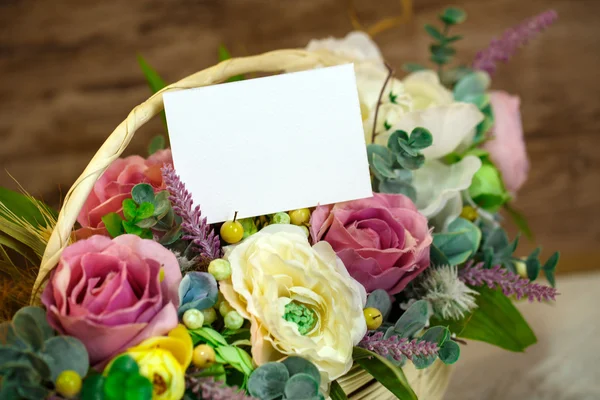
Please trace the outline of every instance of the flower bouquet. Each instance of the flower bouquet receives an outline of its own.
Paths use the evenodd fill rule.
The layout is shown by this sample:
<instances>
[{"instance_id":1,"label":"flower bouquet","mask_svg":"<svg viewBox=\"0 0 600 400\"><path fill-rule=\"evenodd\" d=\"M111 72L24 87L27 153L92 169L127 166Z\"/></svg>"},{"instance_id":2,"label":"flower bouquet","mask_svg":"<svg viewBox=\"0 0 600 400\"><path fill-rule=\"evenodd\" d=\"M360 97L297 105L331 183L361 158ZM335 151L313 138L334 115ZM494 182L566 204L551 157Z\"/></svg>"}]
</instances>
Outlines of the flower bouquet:
<instances>
[{"instance_id":1,"label":"flower bouquet","mask_svg":"<svg viewBox=\"0 0 600 400\"><path fill-rule=\"evenodd\" d=\"M312 40L306 50L282 50L245 58L230 58L222 48L222 63L167 86L145 61L140 62L155 94L136 108L112 133L68 192L59 213L28 195L0 189L0 264L4 286L2 303L6 321L0 325L0 399L264 399L442 399L451 370L468 338L520 353L537 340L515 306L512 300L552 301L557 294L553 282L558 253L542 264L537 250L523 259L514 255L519 240L510 241L502 226L501 209L514 218L527 236L530 232L523 219L509 204L526 178L528 165L516 96L488 90L497 61L506 61L516 49L557 18L554 12L546 12L511 29L484 49L470 66L447 67L455 52L451 45L461 37L449 35L466 17L463 11L450 7L439 16L443 28L427 25L435 71L411 63L406 66L412 73L397 80L366 33L352 32L344 39ZM150 156L119 157L140 125L162 111L162 93L241 79L248 73L294 71L354 62L373 192L370 198L209 224L175 170L163 136L156 137L149 146ZM550 286L534 282L543 271Z\"/></svg>"}]
</instances>

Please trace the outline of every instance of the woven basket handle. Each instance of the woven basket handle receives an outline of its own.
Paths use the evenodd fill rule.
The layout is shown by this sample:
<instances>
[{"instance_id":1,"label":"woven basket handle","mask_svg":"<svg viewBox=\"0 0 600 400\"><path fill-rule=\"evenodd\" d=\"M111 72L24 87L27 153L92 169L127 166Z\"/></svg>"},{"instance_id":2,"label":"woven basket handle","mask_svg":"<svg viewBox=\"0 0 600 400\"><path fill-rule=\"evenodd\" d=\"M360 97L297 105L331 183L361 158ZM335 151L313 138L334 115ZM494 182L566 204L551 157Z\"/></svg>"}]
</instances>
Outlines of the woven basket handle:
<instances>
[{"instance_id":1,"label":"woven basket handle","mask_svg":"<svg viewBox=\"0 0 600 400\"><path fill-rule=\"evenodd\" d=\"M67 245L76 219L94 185L110 164L121 155L138 129L164 109L163 100L163 93L173 91L206 86L223 82L229 78L237 75L257 72L270 73L285 71L299 71L321 66L337 65L346 61L326 52L309 52L302 50L279 50L255 56L229 59L207 69L200 71L164 88L133 109L128 116L111 134L96 153L88 165L72 186L67 193L55 227L48 242L34 286L33 293L37 293L49 272L56 266L63 250Z\"/></svg>"}]
</instances>

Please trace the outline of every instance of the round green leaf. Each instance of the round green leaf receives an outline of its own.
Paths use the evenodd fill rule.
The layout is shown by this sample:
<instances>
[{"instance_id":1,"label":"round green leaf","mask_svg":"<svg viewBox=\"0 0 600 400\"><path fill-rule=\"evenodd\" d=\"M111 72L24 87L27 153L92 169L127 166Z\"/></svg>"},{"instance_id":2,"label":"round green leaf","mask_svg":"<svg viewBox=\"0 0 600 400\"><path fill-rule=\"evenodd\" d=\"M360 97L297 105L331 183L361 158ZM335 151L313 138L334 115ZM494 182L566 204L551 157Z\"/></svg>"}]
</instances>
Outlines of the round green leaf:
<instances>
[{"instance_id":1,"label":"round green leaf","mask_svg":"<svg viewBox=\"0 0 600 400\"><path fill-rule=\"evenodd\" d=\"M170 194L167 190L163 190L156 195L153 202L154 206L154 216L159 218L159 219L163 217L169 210L171 206L169 199Z\"/></svg>"},{"instance_id":2,"label":"round green leaf","mask_svg":"<svg viewBox=\"0 0 600 400\"><path fill-rule=\"evenodd\" d=\"M111 237L116 237L124 233L124 229L122 224L123 220L120 215L114 212L111 212L101 217L102 221Z\"/></svg>"},{"instance_id":3,"label":"round green leaf","mask_svg":"<svg viewBox=\"0 0 600 400\"><path fill-rule=\"evenodd\" d=\"M321 377L319 372L316 366L311 362L301 357L295 356L290 356L282 362L288 370L290 377L294 376L301 373L309 375L316 381L319 386L321 381Z\"/></svg>"},{"instance_id":4,"label":"round green leaf","mask_svg":"<svg viewBox=\"0 0 600 400\"><path fill-rule=\"evenodd\" d=\"M400 336L402 338L410 338L425 327L428 321L430 311L428 302L425 300L418 300L411 305L398 320L393 328L390 329L388 333L386 333L386 338L387 338L395 334Z\"/></svg>"},{"instance_id":5,"label":"round green leaf","mask_svg":"<svg viewBox=\"0 0 600 400\"><path fill-rule=\"evenodd\" d=\"M453 364L459 359L460 353L460 348L458 344L452 340L447 340L441 347L438 353L440 360L446 364Z\"/></svg>"},{"instance_id":6,"label":"round green leaf","mask_svg":"<svg viewBox=\"0 0 600 400\"><path fill-rule=\"evenodd\" d=\"M153 203L148 202L144 202L139 205L139 206L137 210L136 217L136 221L139 221L148 218L152 217L154 213L154 207Z\"/></svg>"},{"instance_id":7,"label":"round green leaf","mask_svg":"<svg viewBox=\"0 0 600 400\"><path fill-rule=\"evenodd\" d=\"M128 378L126 382L125 391L125 400L151 400L153 396L153 386L149 379L143 376L139 375L133 375Z\"/></svg>"},{"instance_id":8,"label":"round green leaf","mask_svg":"<svg viewBox=\"0 0 600 400\"><path fill-rule=\"evenodd\" d=\"M475 71L466 75L461 79L458 82L454 88L454 98L459 101L461 101L471 95L479 95L484 93L489 88L491 81L490 77L485 71Z\"/></svg>"},{"instance_id":9,"label":"round green leaf","mask_svg":"<svg viewBox=\"0 0 600 400\"><path fill-rule=\"evenodd\" d=\"M155 199L154 191L151 185L143 183L134 186L132 190L132 195L133 201L139 205L145 202L153 203Z\"/></svg>"},{"instance_id":10,"label":"round green leaf","mask_svg":"<svg viewBox=\"0 0 600 400\"><path fill-rule=\"evenodd\" d=\"M299 400L313 397L318 395L319 388L319 384L310 374L300 373L291 377L287 382L284 390L285 398L291 400Z\"/></svg>"},{"instance_id":11,"label":"round green leaf","mask_svg":"<svg viewBox=\"0 0 600 400\"><path fill-rule=\"evenodd\" d=\"M459 8L454 7L450 7L445 9L443 13L439 16L442 21L446 24L451 25L459 24L465 21L467 16L466 12Z\"/></svg>"},{"instance_id":12,"label":"round green leaf","mask_svg":"<svg viewBox=\"0 0 600 400\"><path fill-rule=\"evenodd\" d=\"M123 396L123 389L125 388L128 377L126 373L121 371L117 371L108 375L103 386L104 395L106 400L122 400Z\"/></svg>"},{"instance_id":13,"label":"round green leaf","mask_svg":"<svg viewBox=\"0 0 600 400\"><path fill-rule=\"evenodd\" d=\"M283 395L286 384L289 378L289 374L288 370L284 364L275 362L271 362L261 366L252 373L249 378L247 387L250 394L262 400L273 400Z\"/></svg>"},{"instance_id":14,"label":"round green leaf","mask_svg":"<svg viewBox=\"0 0 600 400\"><path fill-rule=\"evenodd\" d=\"M46 315L46 311L40 307L34 306L27 306L20 309L14 316L13 320L18 319L23 315L28 315L34 320L36 325L40 330L42 334L44 340L48 339L55 336L55 332L50 326L47 321Z\"/></svg>"},{"instance_id":15,"label":"round green leaf","mask_svg":"<svg viewBox=\"0 0 600 400\"><path fill-rule=\"evenodd\" d=\"M94 374L87 377L83 382L81 394L80 393L81 400L104 400L104 387L105 379L102 375L98 374Z\"/></svg>"},{"instance_id":16,"label":"round green leaf","mask_svg":"<svg viewBox=\"0 0 600 400\"><path fill-rule=\"evenodd\" d=\"M44 350L42 356L50 368L51 376L51 380L55 381L60 373L66 370L72 370L76 372L82 377L86 376L89 368L89 357L86 349L82 342L75 338L67 336L56 336L46 341Z\"/></svg>"},{"instance_id":17,"label":"round green leaf","mask_svg":"<svg viewBox=\"0 0 600 400\"><path fill-rule=\"evenodd\" d=\"M118 371L123 372L129 374L139 374L139 367L135 360L131 356L127 355L122 355L115 359L110 366L109 373L118 372Z\"/></svg>"},{"instance_id":18,"label":"round green leaf","mask_svg":"<svg viewBox=\"0 0 600 400\"><path fill-rule=\"evenodd\" d=\"M390 296L385 290L381 289L377 289L369 294L365 307L366 308L370 307L375 308L380 311L384 318L386 318L390 311L392 306Z\"/></svg>"},{"instance_id":19,"label":"round green leaf","mask_svg":"<svg viewBox=\"0 0 600 400\"><path fill-rule=\"evenodd\" d=\"M15 334L30 348L35 351L40 351L44 345L44 334L36 322L36 318L28 313L26 309L21 309L14 317L12 323Z\"/></svg>"},{"instance_id":20,"label":"round green leaf","mask_svg":"<svg viewBox=\"0 0 600 400\"><path fill-rule=\"evenodd\" d=\"M134 200L130 199L125 199L122 203L122 207L124 216L126 220L130 221L134 221L136 217L137 213L137 206Z\"/></svg>"},{"instance_id":21,"label":"round green leaf","mask_svg":"<svg viewBox=\"0 0 600 400\"><path fill-rule=\"evenodd\" d=\"M421 150L431 146L433 142L433 138L431 133L427 129L420 127L416 127L418 128L413 129L408 142L412 148Z\"/></svg>"}]
</instances>

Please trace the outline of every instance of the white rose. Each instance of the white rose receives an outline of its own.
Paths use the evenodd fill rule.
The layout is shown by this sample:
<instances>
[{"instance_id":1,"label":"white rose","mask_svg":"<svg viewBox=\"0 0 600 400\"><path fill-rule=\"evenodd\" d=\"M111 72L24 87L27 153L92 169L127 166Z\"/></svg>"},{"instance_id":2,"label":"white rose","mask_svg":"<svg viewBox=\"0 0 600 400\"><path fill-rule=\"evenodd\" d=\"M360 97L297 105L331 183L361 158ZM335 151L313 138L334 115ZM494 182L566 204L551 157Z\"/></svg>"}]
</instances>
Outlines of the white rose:
<instances>
[{"instance_id":1,"label":"white rose","mask_svg":"<svg viewBox=\"0 0 600 400\"><path fill-rule=\"evenodd\" d=\"M348 372L352 365L352 348L363 338L367 329L362 310L366 301L365 288L352 278L329 244L322 241L311 247L303 230L297 226L277 224L265 228L236 245L227 247L225 256L231 265L232 273L230 281L220 281L220 289L225 298L237 312L251 321L252 358L259 365L272 361L279 361L289 355L296 355L306 358L316 365L327 383Z\"/></svg>"},{"instance_id":2,"label":"white rose","mask_svg":"<svg viewBox=\"0 0 600 400\"><path fill-rule=\"evenodd\" d=\"M421 110L436 106L442 106L452 104L454 100L452 92L442 85L439 79L438 74L430 70L424 70L412 73L403 79L404 88L406 93L409 94L412 100L413 110Z\"/></svg>"}]
</instances>

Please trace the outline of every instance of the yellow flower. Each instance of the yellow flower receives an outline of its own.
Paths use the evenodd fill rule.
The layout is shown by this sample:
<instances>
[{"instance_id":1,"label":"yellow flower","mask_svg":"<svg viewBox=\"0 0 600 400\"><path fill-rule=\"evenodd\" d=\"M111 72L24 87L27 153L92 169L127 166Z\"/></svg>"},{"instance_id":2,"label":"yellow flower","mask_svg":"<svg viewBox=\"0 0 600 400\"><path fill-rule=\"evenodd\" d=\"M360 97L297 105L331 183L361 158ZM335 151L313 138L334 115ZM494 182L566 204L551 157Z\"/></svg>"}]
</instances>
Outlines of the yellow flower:
<instances>
[{"instance_id":1,"label":"yellow flower","mask_svg":"<svg viewBox=\"0 0 600 400\"><path fill-rule=\"evenodd\" d=\"M311 247L302 229L292 225L270 225L237 245L226 248L226 257L231 264L232 274L229 280L220 282L220 289L227 302L242 316L251 321L252 357L258 366L271 361L281 360L288 355L296 355L306 358L316 365L327 383L345 374L352 367L352 349L366 333L366 325L362 310L366 300L365 289L350 276L342 263L328 243L320 242Z\"/></svg>"},{"instance_id":2,"label":"yellow flower","mask_svg":"<svg viewBox=\"0 0 600 400\"><path fill-rule=\"evenodd\" d=\"M183 397L185 389L185 372L192 359L193 343L184 325L180 324L170 332L167 337L157 337L149 338L133 348L128 349L126 353L135 359L139 366L140 374L148 378L152 383L154 387L153 400L178 400Z\"/></svg>"}]
</instances>

